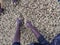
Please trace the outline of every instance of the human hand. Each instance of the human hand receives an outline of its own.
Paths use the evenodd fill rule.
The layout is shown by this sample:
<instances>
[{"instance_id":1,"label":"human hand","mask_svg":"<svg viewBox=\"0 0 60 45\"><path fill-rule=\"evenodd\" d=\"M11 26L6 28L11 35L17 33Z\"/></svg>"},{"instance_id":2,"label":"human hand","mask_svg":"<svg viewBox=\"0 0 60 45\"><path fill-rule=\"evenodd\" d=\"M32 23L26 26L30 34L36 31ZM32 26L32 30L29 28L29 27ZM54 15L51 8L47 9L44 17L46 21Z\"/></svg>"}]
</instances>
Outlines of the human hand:
<instances>
[{"instance_id":1,"label":"human hand","mask_svg":"<svg viewBox=\"0 0 60 45\"><path fill-rule=\"evenodd\" d=\"M26 25L28 28L32 28L33 26L31 22L32 21L28 21L27 20Z\"/></svg>"},{"instance_id":2,"label":"human hand","mask_svg":"<svg viewBox=\"0 0 60 45\"><path fill-rule=\"evenodd\" d=\"M12 0L13 4L13 5L17 5L18 4L18 0Z\"/></svg>"},{"instance_id":3,"label":"human hand","mask_svg":"<svg viewBox=\"0 0 60 45\"><path fill-rule=\"evenodd\" d=\"M18 19L18 17L16 21L17 23L18 28L19 27L23 26L23 19Z\"/></svg>"}]
</instances>

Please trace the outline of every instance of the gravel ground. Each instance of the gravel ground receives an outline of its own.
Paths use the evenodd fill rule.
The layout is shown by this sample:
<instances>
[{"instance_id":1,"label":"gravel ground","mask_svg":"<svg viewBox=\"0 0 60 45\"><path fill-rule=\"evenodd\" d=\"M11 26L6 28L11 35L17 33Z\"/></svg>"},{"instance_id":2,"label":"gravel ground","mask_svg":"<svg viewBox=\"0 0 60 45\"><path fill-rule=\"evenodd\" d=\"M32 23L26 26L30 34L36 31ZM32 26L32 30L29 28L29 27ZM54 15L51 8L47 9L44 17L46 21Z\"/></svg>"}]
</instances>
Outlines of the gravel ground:
<instances>
[{"instance_id":1,"label":"gravel ground","mask_svg":"<svg viewBox=\"0 0 60 45\"><path fill-rule=\"evenodd\" d=\"M46 41L47 39L50 43L54 37L58 34L60 33L60 5L58 1L59 0L52 0L54 1L50 0L20 0L18 5L16 6L12 5L12 1L10 0L4 0L4 6L5 10L4 14L0 15L0 45L11 45L12 44L12 40L14 36L15 32L16 24L16 19L19 18L23 18L23 16L25 20L24 21L26 24L26 20L30 20L31 21L33 25L37 27L39 32L44 35L45 39L46 37ZM37 43L37 40L34 35L30 30L31 29L26 28L26 26L23 26L21 30L21 44L24 45L30 44L30 42L35 42L36 41Z\"/></svg>"}]
</instances>

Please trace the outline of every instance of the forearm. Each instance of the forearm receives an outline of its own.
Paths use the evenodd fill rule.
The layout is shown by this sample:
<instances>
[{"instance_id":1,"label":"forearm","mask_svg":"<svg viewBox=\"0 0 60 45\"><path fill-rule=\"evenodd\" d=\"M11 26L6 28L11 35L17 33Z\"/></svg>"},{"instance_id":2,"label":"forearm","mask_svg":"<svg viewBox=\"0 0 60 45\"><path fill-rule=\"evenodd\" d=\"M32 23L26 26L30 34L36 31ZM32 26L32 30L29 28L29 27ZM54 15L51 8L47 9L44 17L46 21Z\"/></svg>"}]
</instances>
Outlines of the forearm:
<instances>
[{"instance_id":1,"label":"forearm","mask_svg":"<svg viewBox=\"0 0 60 45\"><path fill-rule=\"evenodd\" d=\"M18 27L17 26L16 31L14 38L14 42L20 42L20 28Z\"/></svg>"},{"instance_id":2,"label":"forearm","mask_svg":"<svg viewBox=\"0 0 60 45\"><path fill-rule=\"evenodd\" d=\"M39 33L37 28L33 26L32 25L31 30L34 34L36 37L37 38L39 38L41 34Z\"/></svg>"},{"instance_id":3,"label":"forearm","mask_svg":"<svg viewBox=\"0 0 60 45\"><path fill-rule=\"evenodd\" d=\"M33 26L31 29L32 31L33 32L40 43L40 44L44 44L43 45L45 44L48 45L50 43L46 40L45 39L43 35L39 33L37 28Z\"/></svg>"}]
</instances>

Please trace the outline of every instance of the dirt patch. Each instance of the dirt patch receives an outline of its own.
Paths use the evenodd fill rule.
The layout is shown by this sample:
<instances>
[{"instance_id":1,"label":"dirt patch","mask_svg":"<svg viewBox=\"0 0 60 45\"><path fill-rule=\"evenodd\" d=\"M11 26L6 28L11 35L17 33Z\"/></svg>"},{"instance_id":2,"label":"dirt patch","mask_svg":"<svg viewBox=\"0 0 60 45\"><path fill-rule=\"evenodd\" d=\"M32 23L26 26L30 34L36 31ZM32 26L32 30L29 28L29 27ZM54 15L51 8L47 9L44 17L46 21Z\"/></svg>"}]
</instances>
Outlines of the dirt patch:
<instances>
[{"instance_id":1,"label":"dirt patch","mask_svg":"<svg viewBox=\"0 0 60 45\"><path fill-rule=\"evenodd\" d=\"M21 0L19 4L17 6L13 6L11 2L11 0L6 0L4 1L5 5L4 8L6 9L5 13L0 16L0 45L11 45L12 44L12 40L14 36L15 32L16 24L16 20L17 18L21 18L21 16L23 16L22 19L24 16L25 21L24 19L25 23L27 19L31 21L33 25L37 27L39 32L44 35L45 39L46 37L46 41L47 39L50 43L54 37L59 33L60 33L60 7L59 9L60 6L57 0L52 0L54 1L50 0ZM30 42L34 42L37 41L37 40L34 35L34 34L30 31L31 30L25 27L23 27L21 31L21 44L24 45L30 44Z\"/></svg>"}]
</instances>

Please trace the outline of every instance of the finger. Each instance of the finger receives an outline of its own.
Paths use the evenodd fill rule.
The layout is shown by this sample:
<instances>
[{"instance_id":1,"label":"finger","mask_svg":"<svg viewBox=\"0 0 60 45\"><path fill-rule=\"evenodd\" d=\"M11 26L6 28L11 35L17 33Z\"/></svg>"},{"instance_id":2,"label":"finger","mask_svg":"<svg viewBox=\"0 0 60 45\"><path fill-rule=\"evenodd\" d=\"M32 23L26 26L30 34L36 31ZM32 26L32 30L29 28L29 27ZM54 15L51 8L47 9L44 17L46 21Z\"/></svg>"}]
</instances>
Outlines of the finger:
<instances>
[{"instance_id":1,"label":"finger","mask_svg":"<svg viewBox=\"0 0 60 45\"><path fill-rule=\"evenodd\" d=\"M26 25L28 26L26 27L31 27L32 25L31 21L27 21Z\"/></svg>"}]
</instances>

